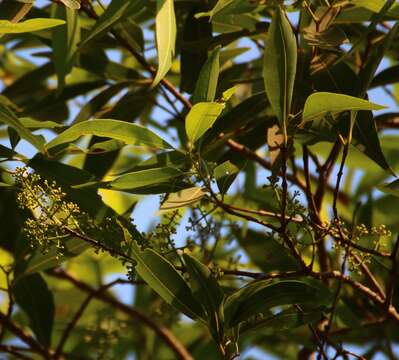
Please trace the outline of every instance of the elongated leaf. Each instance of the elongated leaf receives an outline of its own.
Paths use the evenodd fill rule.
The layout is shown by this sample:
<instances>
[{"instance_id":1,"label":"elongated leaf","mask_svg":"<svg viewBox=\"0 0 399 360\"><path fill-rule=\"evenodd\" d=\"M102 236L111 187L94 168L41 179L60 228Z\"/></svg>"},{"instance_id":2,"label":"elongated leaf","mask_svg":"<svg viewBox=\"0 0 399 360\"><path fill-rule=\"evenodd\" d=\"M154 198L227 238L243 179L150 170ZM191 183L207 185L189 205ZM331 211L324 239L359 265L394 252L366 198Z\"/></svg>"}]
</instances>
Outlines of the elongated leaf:
<instances>
[{"instance_id":1,"label":"elongated leaf","mask_svg":"<svg viewBox=\"0 0 399 360\"><path fill-rule=\"evenodd\" d=\"M272 284L267 280L255 282L237 291L227 298L225 307L226 319L229 326L233 326L249 318L258 314L269 310L276 306L280 306L292 304L314 303L316 305L321 304L326 301L326 294L322 294L320 290L303 282L297 281L282 281Z\"/></svg>"},{"instance_id":2,"label":"elongated leaf","mask_svg":"<svg viewBox=\"0 0 399 360\"><path fill-rule=\"evenodd\" d=\"M303 114L303 121L308 121L321 118L328 113L335 114L345 111L354 110L379 110L386 107L372 103L366 100L346 95L326 92L317 92L308 97L305 103Z\"/></svg>"},{"instance_id":3,"label":"elongated leaf","mask_svg":"<svg viewBox=\"0 0 399 360\"><path fill-rule=\"evenodd\" d=\"M297 55L297 49L296 40L292 30L291 26L284 13L280 8L277 8L273 17L267 36L264 58L263 74L266 92L269 100L274 112L278 119L285 138L286 136L288 116L290 112L296 71Z\"/></svg>"},{"instance_id":4,"label":"elongated leaf","mask_svg":"<svg viewBox=\"0 0 399 360\"><path fill-rule=\"evenodd\" d=\"M246 0L218 0L212 11L200 13L195 16L200 17L210 17L210 20L217 17L218 19L225 16L230 15L241 14L253 11L257 6L258 6L256 2L252 3Z\"/></svg>"},{"instance_id":5,"label":"elongated leaf","mask_svg":"<svg viewBox=\"0 0 399 360\"><path fill-rule=\"evenodd\" d=\"M214 102L208 103L203 102L195 105L193 107L188 114L186 118L186 133L189 140L193 144L210 128L211 128L214 123L223 110L225 106L223 103L218 103Z\"/></svg>"},{"instance_id":6,"label":"elongated leaf","mask_svg":"<svg viewBox=\"0 0 399 360\"><path fill-rule=\"evenodd\" d=\"M168 260L151 249L146 249L142 252L135 242L133 245L133 256L137 264L135 268L137 272L143 279L160 297L183 313L192 318L197 318L202 316L202 311L200 305L194 297L189 287L183 278Z\"/></svg>"},{"instance_id":7,"label":"elongated leaf","mask_svg":"<svg viewBox=\"0 0 399 360\"><path fill-rule=\"evenodd\" d=\"M156 25L156 40L158 55L158 68L152 86L153 88L162 80L169 70L171 66L175 51L176 33L176 21L174 7L174 0L157 0L157 13L155 21Z\"/></svg>"},{"instance_id":8,"label":"elongated leaf","mask_svg":"<svg viewBox=\"0 0 399 360\"><path fill-rule=\"evenodd\" d=\"M66 7L72 9L76 10L80 9L80 2L77 0L60 0Z\"/></svg>"},{"instance_id":9,"label":"elongated leaf","mask_svg":"<svg viewBox=\"0 0 399 360\"><path fill-rule=\"evenodd\" d=\"M209 269L195 258L187 254L183 255L187 268L187 270L190 276L190 282L193 293L195 297L201 304L207 314L211 327L212 334L214 335L215 339L223 339L223 322L224 318L223 309L224 294L217 281Z\"/></svg>"},{"instance_id":10,"label":"elongated leaf","mask_svg":"<svg viewBox=\"0 0 399 360\"><path fill-rule=\"evenodd\" d=\"M7 20L0 20L0 34L12 34L19 33L32 32L46 29L54 27L65 24L65 21L60 19L37 18L15 23L13 23Z\"/></svg>"},{"instance_id":11,"label":"elongated leaf","mask_svg":"<svg viewBox=\"0 0 399 360\"><path fill-rule=\"evenodd\" d=\"M110 182L111 188L121 190L128 190L145 186L163 183L167 181L182 175L181 171L175 168L171 167L165 167L161 168L148 169L135 172L128 173L118 177Z\"/></svg>"},{"instance_id":12,"label":"elongated leaf","mask_svg":"<svg viewBox=\"0 0 399 360\"><path fill-rule=\"evenodd\" d=\"M244 324L240 326L240 332L241 334L248 331L254 331L264 329L271 331L274 333L280 331L284 331L293 329L303 325L315 322L321 319L323 313L320 309L316 309L308 310L301 312L295 309L289 309L278 314L258 321L244 323Z\"/></svg>"},{"instance_id":13,"label":"elongated leaf","mask_svg":"<svg viewBox=\"0 0 399 360\"><path fill-rule=\"evenodd\" d=\"M187 206L194 203L198 201L205 196L206 192L202 188L196 187L185 189L175 193L170 194L166 200L160 208L161 211L165 211L174 210L181 207Z\"/></svg>"},{"instance_id":14,"label":"elongated leaf","mask_svg":"<svg viewBox=\"0 0 399 360\"><path fill-rule=\"evenodd\" d=\"M23 125L15 114L11 110L0 103L0 123L3 123L13 128L18 134L22 138L26 140L30 143L40 151L44 151L43 143L40 137L34 135Z\"/></svg>"},{"instance_id":15,"label":"elongated leaf","mask_svg":"<svg viewBox=\"0 0 399 360\"><path fill-rule=\"evenodd\" d=\"M390 183L384 184L378 187L379 190L385 193L393 195L399 197L399 180L396 180Z\"/></svg>"},{"instance_id":16,"label":"elongated leaf","mask_svg":"<svg viewBox=\"0 0 399 360\"><path fill-rule=\"evenodd\" d=\"M54 29L52 38L53 54L53 61L57 73L58 85L58 91L61 92L65 84L65 76L69 74L74 64L79 41L80 41L80 34L79 13L74 10L54 5L53 17L64 19L66 20L66 26L60 27Z\"/></svg>"},{"instance_id":17,"label":"elongated leaf","mask_svg":"<svg viewBox=\"0 0 399 360\"><path fill-rule=\"evenodd\" d=\"M13 289L13 294L17 303L24 311L28 315L30 326L39 342L46 346L50 345L55 312L54 300L52 294L49 290L46 283L39 274L35 274L21 278L17 281Z\"/></svg>"},{"instance_id":18,"label":"elongated leaf","mask_svg":"<svg viewBox=\"0 0 399 360\"><path fill-rule=\"evenodd\" d=\"M163 153L157 154L145 160L134 166L134 171L136 171L154 168L167 167L172 167L176 169L180 169L182 170L190 168L190 160L188 156L179 151L169 151Z\"/></svg>"},{"instance_id":19,"label":"elongated leaf","mask_svg":"<svg viewBox=\"0 0 399 360\"><path fill-rule=\"evenodd\" d=\"M298 270L298 264L292 257L287 249L272 236L258 232L254 230L248 229L247 231L243 230L236 230L235 232L239 243L250 258L253 263L266 273L272 271L289 271Z\"/></svg>"},{"instance_id":20,"label":"elongated leaf","mask_svg":"<svg viewBox=\"0 0 399 360\"><path fill-rule=\"evenodd\" d=\"M128 14L130 9L136 5L136 1L113 0L97 21L94 26L89 32L86 38L81 42L80 46L83 46L96 37L102 34L106 31L111 28Z\"/></svg>"},{"instance_id":21,"label":"elongated leaf","mask_svg":"<svg viewBox=\"0 0 399 360\"><path fill-rule=\"evenodd\" d=\"M140 146L148 146L163 149L171 149L173 147L154 133L144 127L138 125L111 119L97 119L78 123L69 128L47 144L45 148L50 149L56 146L74 141L84 135L93 135L110 138L122 141L128 144Z\"/></svg>"},{"instance_id":22,"label":"elongated leaf","mask_svg":"<svg viewBox=\"0 0 399 360\"><path fill-rule=\"evenodd\" d=\"M221 47L217 46L211 53L209 57L202 68L197 81L193 95L192 103L209 102L214 101L216 92L219 73L220 68L219 59L220 51Z\"/></svg>"},{"instance_id":23,"label":"elongated leaf","mask_svg":"<svg viewBox=\"0 0 399 360\"><path fill-rule=\"evenodd\" d=\"M23 275L27 275L32 274L59 266L70 258L78 255L90 248L90 244L78 238L72 238L65 240L64 256L60 257L58 253L58 249L54 248L50 249L47 253L44 254L40 252L35 253L28 261L26 265L25 269L23 269Z\"/></svg>"}]
</instances>

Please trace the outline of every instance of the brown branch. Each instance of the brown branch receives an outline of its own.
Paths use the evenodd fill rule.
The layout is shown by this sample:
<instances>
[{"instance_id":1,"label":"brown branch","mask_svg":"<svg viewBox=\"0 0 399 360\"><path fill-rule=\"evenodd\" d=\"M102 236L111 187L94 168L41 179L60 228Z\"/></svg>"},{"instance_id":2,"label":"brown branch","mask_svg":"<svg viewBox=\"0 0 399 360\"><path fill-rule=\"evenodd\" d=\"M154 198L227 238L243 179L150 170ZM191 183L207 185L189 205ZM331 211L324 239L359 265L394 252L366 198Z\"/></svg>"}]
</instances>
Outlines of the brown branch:
<instances>
[{"instance_id":1,"label":"brown branch","mask_svg":"<svg viewBox=\"0 0 399 360\"><path fill-rule=\"evenodd\" d=\"M88 306L93 298L94 298L96 294L100 293L105 291L119 282L119 278L107 284L103 285L92 293L90 293L81 305L70 322L68 324L61 338L55 351L54 359L58 359L61 356L63 348L66 342L72 331Z\"/></svg>"},{"instance_id":2,"label":"brown branch","mask_svg":"<svg viewBox=\"0 0 399 360\"><path fill-rule=\"evenodd\" d=\"M386 311L388 311L391 305L393 295L394 291L394 287L398 270L398 263L399 241L399 235L398 235L391 254L392 268L391 268L389 280L386 287L386 298L385 307Z\"/></svg>"},{"instance_id":3,"label":"brown branch","mask_svg":"<svg viewBox=\"0 0 399 360\"><path fill-rule=\"evenodd\" d=\"M167 345L176 355L177 359L184 360L192 360L192 357L182 343L176 338L172 332L165 327L157 324L150 318L140 311L130 307L120 302L109 295L102 292L96 293L96 290L89 285L79 280L62 270L58 270L50 273L51 276L68 281L74 285L77 288L90 294L94 293L95 298L108 304L132 318L141 322L153 330Z\"/></svg>"},{"instance_id":4,"label":"brown branch","mask_svg":"<svg viewBox=\"0 0 399 360\"><path fill-rule=\"evenodd\" d=\"M7 316L0 312L0 323L20 339L26 344L35 352L41 355L46 359L51 359L51 351L43 346L31 336L27 334L18 326L11 321Z\"/></svg>"}]
</instances>

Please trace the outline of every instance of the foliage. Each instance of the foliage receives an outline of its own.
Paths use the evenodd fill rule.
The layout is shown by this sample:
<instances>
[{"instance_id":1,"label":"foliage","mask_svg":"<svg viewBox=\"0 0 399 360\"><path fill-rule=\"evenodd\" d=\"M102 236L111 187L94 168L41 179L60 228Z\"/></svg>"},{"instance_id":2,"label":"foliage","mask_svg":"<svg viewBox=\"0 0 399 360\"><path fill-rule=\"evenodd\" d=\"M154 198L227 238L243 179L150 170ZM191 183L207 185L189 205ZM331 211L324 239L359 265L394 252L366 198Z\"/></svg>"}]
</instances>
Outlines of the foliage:
<instances>
[{"instance_id":1,"label":"foliage","mask_svg":"<svg viewBox=\"0 0 399 360\"><path fill-rule=\"evenodd\" d=\"M325 359L372 358L382 351L390 360L399 341L398 232L398 114L394 108L398 102L399 6L394 0L291 0L110 0L4 0L0 2L0 139L0 352L12 359L125 359L133 355L138 359L225 359L272 354L281 359ZM158 213L149 213L147 201L158 201Z\"/></svg>"}]
</instances>

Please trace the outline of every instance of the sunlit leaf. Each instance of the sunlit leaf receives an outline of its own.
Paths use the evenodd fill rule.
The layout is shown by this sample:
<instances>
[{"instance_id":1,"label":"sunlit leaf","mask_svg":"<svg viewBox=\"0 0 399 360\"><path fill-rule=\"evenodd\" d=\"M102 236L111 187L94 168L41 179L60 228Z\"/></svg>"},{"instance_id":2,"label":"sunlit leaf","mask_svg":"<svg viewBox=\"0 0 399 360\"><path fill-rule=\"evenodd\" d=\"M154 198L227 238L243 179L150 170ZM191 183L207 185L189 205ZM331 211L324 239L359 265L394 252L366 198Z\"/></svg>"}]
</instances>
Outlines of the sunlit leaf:
<instances>
[{"instance_id":1,"label":"sunlit leaf","mask_svg":"<svg viewBox=\"0 0 399 360\"><path fill-rule=\"evenodd\" d=\"M59 19L36 18L17 23L13 23L7 20L0 20L0 34L14 34L19 33L32 32L46 29L58 26L65 24L66 21Z\"/></svg>"},{"instance_id":2,"label":"sunlit leaf","mask_svg":"<svg viewBox=\"0 0 399 360\"><path fill-rule=\"evenodd\" d=\"M158 54L158 68L152 86L154 87L165 77L171 66L175 51L176 33L176 21L174 7L174 0L157 0L157 14L155 19L156 25L156 39Z\"/></svg>"}]
</instances>

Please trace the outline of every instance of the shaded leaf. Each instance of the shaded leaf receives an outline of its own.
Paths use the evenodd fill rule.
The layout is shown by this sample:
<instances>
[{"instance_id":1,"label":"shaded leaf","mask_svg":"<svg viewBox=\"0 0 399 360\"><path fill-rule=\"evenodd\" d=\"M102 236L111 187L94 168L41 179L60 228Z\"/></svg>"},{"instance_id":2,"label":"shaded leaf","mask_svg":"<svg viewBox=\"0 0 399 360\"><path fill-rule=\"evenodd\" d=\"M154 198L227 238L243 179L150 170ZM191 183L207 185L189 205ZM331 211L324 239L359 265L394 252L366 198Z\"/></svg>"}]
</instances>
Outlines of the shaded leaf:
<instances>
[{"instance_id":1,"label":"shaded leaf","mask_svg":"<svg viewBox=\"0 0 399 360\"><path fill-rule=\"evenodd\" d=\"M30 326L39 342L45 346L49 346L51 342L51 337L53 326L55 310L53 295L48 288L46 283L39 274L35 274L21 278L17 281L13 288L13 294L17 303L24 311L28 315Z\"/></svg>"},{"instance_id":2,"label":"shaded leaf","mask_svg":"<svg viewBox=\"0 0 399 360\"><path fill-rule=\"evenodd\" d=\"M81 47L86 44L94 38L103 34L117 23L127 15L128 15L131 8L136 6L136 1L112 0L106 9L101 15L93 27L85 38L80 44Z\"/></svg>"},{"instance_id":3,"label":"shaded leaf","mask_svg":"<svg viewBox=\"0 0 399 360\"><path fill-rule=\"evenodd\" d=\"M212 333L216 339L223 339L223 317L224 319L223 308L224 294L216 279L211 272L208 267L207 267L195 258L185 253L183 257L185 261L188 273L190 276L190 282L194 297L199 301L207 315L210 323Z\"/></svg>"},{"instance_id":4,"label":"shaded leaf","mask_svg":"<svg viewBox=\"0 0 399 360\"><path fill-rule=\"evenodd\" d=\"M79 13L71 8L66 8L54 5L53 17L64 19L66 20L66 26L55 28L52 34L53 60L57 74L58 84L58 91L61 92L65 84L65 76L69 74L74 64L79 41L80 41L80 34Z\"/></svg>"},{"instance_id":5,"label":"shaded leaf","mask_svg":"<svg viewBox=\"0 0 399 360\"><path fill-rule=\"evenodd\" d=\"M197 318L202 316L202 312L200 305L194 297L189 287L182 276L176 270L168 260L151 249L147 248L142 252L136 242L132 248L132 254L137 264L135 268L137 272L143 279L160 297L183 313L192 318Z\"/></svg>"},{"instance_id":6,"label":"shaded leaf","mask_svg":"<svg viewBox=\"0 0 399 360\"><path fill-rule=\"evenodd\" d=\"M4 123L9 126L13 128L18 134L22 138L26 140L34 146L40 151L44 151L44 147L43 142L41 138L32 134L20 121L17 116L13 113L14 112L0 103L0 122Z\"/></svg>"},{"instance_id":7,"label":"shaded leaf","mask_svg":"<svg viewBox=\"0 0 399 360\"><path fill-rule=\"evenodd\" d=\"M287 122L290 111L295 79L297 58L297 49L296 40L290 24L282 10L278 7L275 11L271 25L268 31L264 56L263 74L266 92L269 100L274 112L278 119L285 138L286 140Z\"/></svg>"},{"instance_id":8,"label":"shaded leaf","mask_svg":"<svg viewBox=\"0 0 399 360\"><path fill-rule=\"evenodd\" d=\"M197 81L193 95L192 101L193 103L206 102L210 102L214 101L216 92L220 66L219 64L220 46L217 46L211 53L202 68Z\"/></svg>"},{"instance_id":9,"label":"shaded leaf","mask_svg":"<svg viewBox=\"0 0 399 360\"><path fill-rule=\"evenodd\" d=\"M238 167L229 161L227 161L219 165L214 169L213 174L215 178L217 181L218 187L221 193L226 193L234 180L236 177L239 171Z\"/></svg>"},{"instance_id":10,"label":"shaded leaf","mask_svg":"<svg viewBox=\"0 0 399 360\"><path fill-rule=\"evenodd\" d=\"M309 303L315 305L319 305L326 301L328 297L326 293L322 294L320 290L303 282L294 280L277 282L272 284L267 280L260 280L252 283L240 289L227 298L225 308L226 321L229 326L233 326L251 317L269 310L274 307L292 304L300 304Z\"/></svg>"}]
</instances>

